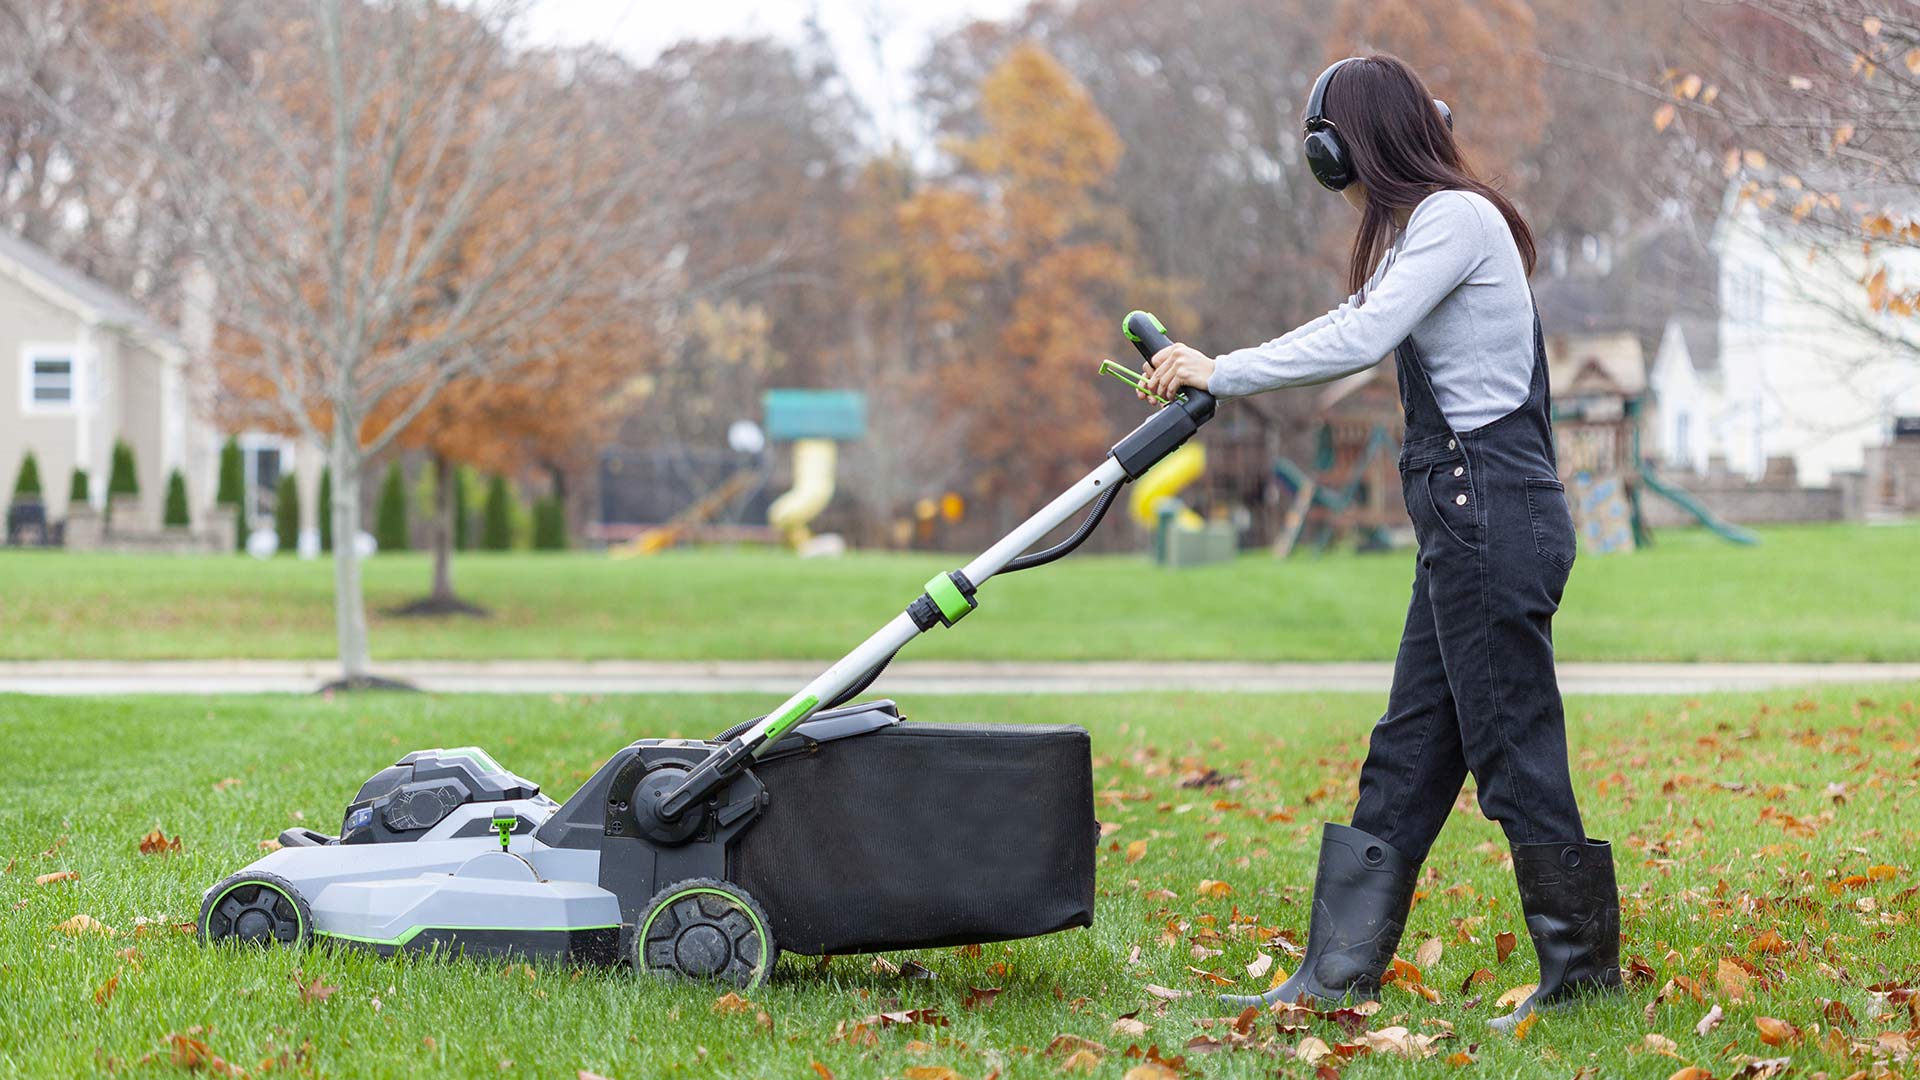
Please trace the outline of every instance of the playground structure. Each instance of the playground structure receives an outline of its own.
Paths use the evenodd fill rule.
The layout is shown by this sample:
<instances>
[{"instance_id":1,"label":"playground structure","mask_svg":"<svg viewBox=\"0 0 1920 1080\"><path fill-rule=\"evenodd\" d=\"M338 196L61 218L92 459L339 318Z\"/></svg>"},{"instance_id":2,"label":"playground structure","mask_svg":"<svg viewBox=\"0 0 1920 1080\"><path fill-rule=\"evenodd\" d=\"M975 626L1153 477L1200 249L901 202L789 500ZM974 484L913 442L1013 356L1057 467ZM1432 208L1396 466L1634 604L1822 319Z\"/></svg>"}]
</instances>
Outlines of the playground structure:
<instances>
[{"instance_id":1,"label":"playground structure","mask_svg":"<svg viewBox=\"0 0 1920 1080\"><path fill-rule=\"evenodd\" d=\"M844 549L844 545L820 545L809 526L829 506L835 493L839 442L863 439L866 429L864 394L855 391L833 390L779 389L766 391L762 404L768 439L793 441L792 487L768 507L768 521L790 548L805 553Z\"/></svg>"},{"instance_id":2,"label":"playground structure","mask_svg":"<svg viewBox=\"0 0 1920 1080\"><path fill-rule=\"evenodd\" d=\"M645 530L631 540L610 546L607 553L617 560L649 556L677 545L723 510L764 482L764 472L759 466L738 470L720 487L702 497L691 506L660 526Z\"/></svg>"}]
</instances>

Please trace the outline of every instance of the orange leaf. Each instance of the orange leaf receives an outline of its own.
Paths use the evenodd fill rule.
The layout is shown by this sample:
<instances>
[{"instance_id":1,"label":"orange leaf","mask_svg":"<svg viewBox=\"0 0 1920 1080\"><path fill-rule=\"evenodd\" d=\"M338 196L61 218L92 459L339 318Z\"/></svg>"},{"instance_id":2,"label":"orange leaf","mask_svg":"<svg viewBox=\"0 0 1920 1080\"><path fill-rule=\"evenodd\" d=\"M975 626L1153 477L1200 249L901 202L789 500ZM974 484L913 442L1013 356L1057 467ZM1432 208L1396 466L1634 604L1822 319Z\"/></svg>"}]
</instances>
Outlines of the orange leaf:
<instances>
[{"instance_id":1,"label":"orange leaf","mask_svg":"<svg viewBox=\"0 0 1920 1080\"><path fill-rule=\"evenodd\" d=\"M1090 1073L1099 1067L1101 1057L1090 1049L1081 1049L1070 1054L1062 1063L1059 1071L1066 1072Z\"/></svg>"},{"instance_id":2,"label":"orange leaf","mask_svg":"<svg viewBox=\"0 0 1920 1080\"><path fill-rule=\"evenodd\" d=\"M169 838L157 827L143 836L139 844L139 852L144 855L160 854L165 855L180 851L182 845L179 837Z\"/></svg>"},{"instance_id":3,"label":"orange leaf","mask_svg":"<svg viewBox=\"0 0 1920 1080\"><path fill-rule=\"evenodd\" d=\"M1898 870L1890 865L1881 864L1872 866L1867 871L1868 878L1873 881L1883 881L1892 879L1897 876Z\"/></svg>"},{"instance_id":4,"label":"orange leaf","mask_svg":"<svg viewBox=\"0 0 1920 1080\"><path fill-rule=\"evenodd\" d=\"M1197 892L1202 898L1219 898L1231 895L1233 891L1231 886L1227 882L1205 879L1200 882Z\"/></svg>"},{"instance_id":5,"label":"orange leaf","mask_svg":"<svg viewBox=\"0 0 1920 1080\"><path fill-rule=\"evenodd\" d=\"M34 885L41 886L64 881L77 880L79 876L77 872L70 870L64 870L40 875L34 879Z\"/></svg>"},{"instance_id":6,"label":"orange leaf","mask_svg":"<svg viewBox=\"0 0 1920 1080\"><path fill-rule=\"evenodd\" d=\"M117 973L111 976L94 991L93 1000L96 1006L103 1006L111 1000L117 990L119 976Z\"/></svg>"},{"instance_id":7,"label":"orange leaf","mask_svg":"<svg viewBox=\"0 0 1920 1080\"><path fill-rule=\"evenodd\" d=\"M1497 962L1504 963L1517 946L1517 936L1511 932L1503 931L1495 936Z\"/></svg>"},{"instance_id":8,"label":"orange leaf","mask_svg":"<svg viewBox=\"0 0 1920 1080\"><path fill-rule=\"evenodd\" d=\"M1763 1043L1772 1046L1780 1046L1799 1041L1800 1032L1793 1024L1775 1018L1762 1016L1755 1019L1755 1023Z\"/></svg>"},{"instance_id":9,"label":"orange leaf","mask_svg":"<svg viewBox=\"0 0 1920 1080\"><path fill-rule=\"evenodd\" d=\"M1125 856L1125 861L1130 864L1139 862L1146 855L1148 848L1147 840L1134 840L1127 845Z\"/></svg>"},{"instance_id":10,"label":"orange leaf","mask_svg":"<svg viewBox=\"0 0 1920 1080\"><path fill-rule=\"evenodd\" d=\"M810 1066L817 1076L822 1080L835 1080L835 1075L830 1069L819 1061L810 1059Z\"/></svg>"},{"instance_id":11,"label":"orange leaf","mask_svg":"<svg viewBox=\"0 0 1920 1080\"><path fill-rule=\"evenodd\" d=\"M1657 132L1663 132L1671 125L1675 118L1677 110L1675 105L1671 102L1663 104L1656 109L1653 115L1653 124Z\"/></svg>"},{"instance_id":12,"label":"orange leaf","mask_svg":"<svg viewBox=\"0 0 1920 1080\"><path fill-rule=\"evenodd\" d=\"M1669 1076L1667 1080L1714 1080L1711 1072L1701 1067L1690 1065L1676 1071Z\"/></svg>"},{"instance_id":13,"label":"orange leaf","mask_svg":"<svg viewBox=\"0 0 1920 1080\"><path fill-rule=\"evenodd\" d=\"M961 1075L951 1068L940 1066L909 1066L904 1071L904 1077L908 1080L962 1080Z\"/></svg>"},{"instance_id":14,"label":"orange leaf","mask_svg":"<svg viewBox=\"0 0 1920 1080\"><path fill-rule=\"evenodd\" d=\"M1524 1040L1539 1020L1541 1013L1536 1010L1528 1013L1513 1030L1514 1038L1518 1040Z\"/></svg>"}]
</instances>

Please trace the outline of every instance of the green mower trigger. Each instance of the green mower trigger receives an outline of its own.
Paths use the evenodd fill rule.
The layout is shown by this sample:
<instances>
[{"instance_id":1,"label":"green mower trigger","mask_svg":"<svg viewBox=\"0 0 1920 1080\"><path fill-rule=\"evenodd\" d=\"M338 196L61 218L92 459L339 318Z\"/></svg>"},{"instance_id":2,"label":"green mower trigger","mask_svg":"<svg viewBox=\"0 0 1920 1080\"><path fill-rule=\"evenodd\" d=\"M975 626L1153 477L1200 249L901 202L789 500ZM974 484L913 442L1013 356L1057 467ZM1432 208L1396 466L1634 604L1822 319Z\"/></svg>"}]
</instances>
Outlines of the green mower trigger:
<instances>
[{"instance_id":1,"label":"green mower trigger","mask_svg":"<svg viewBox=\"0 0 1920 1080\"><path fill-rule=\"evenodd\" d=\"M1137 392L1142 393L1155 402L1162 405L1169 404L1168 400L1152 392L1145 389L1145 380L1139 373L1110 359L1103 359L1099 369L1100 373L1110 375L1125 383Z\"/></svg>"}]
</instances>

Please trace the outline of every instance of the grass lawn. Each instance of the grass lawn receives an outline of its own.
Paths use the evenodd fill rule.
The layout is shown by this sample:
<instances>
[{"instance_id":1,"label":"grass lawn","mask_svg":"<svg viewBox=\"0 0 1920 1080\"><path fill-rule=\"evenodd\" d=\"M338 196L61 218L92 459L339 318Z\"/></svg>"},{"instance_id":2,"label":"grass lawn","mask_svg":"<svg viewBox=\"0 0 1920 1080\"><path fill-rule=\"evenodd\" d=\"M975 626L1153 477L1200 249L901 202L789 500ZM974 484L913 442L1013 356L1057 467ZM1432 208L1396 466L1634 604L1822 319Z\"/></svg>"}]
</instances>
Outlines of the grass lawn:
<instances>
[{"instance_id":1,"label":"grass lawn","mask_svg":"<svg viewBox=\"0 0 1920 1080\"><path fill-rule=\"evenodd\" d=\"M460 555L456 575L465 595L496 610L493 619L398 619L376 614L424 592L429 570L425 555L382 555L368 564L367 579L376 659L548 658L813 659L837 656L902 608L931 575L965 562L956 556L865 554L829 562L754 551L689 551L620 563L595 555ZM1764 545L1739 549L1698 531L1664 530L1655 549L1631 556L1587 557L1577 563L1557 630L1560 655L1573 660L1920 660L1920 591L1912 587L1920 527L1813 526L1763 530ZM982 594L983 613L960 632L930 635L910 652L916 658L1390 660L1405 611L1413 556L1403 553L1274 559L1254 554L1224 566L1167 573L1129 556L1087 556L995 582ZM328 658L333 654L330 565L320 561L80 556L0 551L0 658Z\"/></svg>"},{"instance_id":2,"label":"grass lawn","mask_svg":"<svg viewBox=\"0 0 1920 1080\"><path fill-rule=\"evenodd\" d=\"M1241 988L1262 988L1293 961L1276 934L1304 934L1318 819L1346 816L1375 697L1153 695L1116 697L932 698L908 704L917 719L1079 722L1094 730L1100 817L1107 823L1095 927L1025 942L912 954L934 977L903 981L864 957L788 958L744 1013L717 1012L712 989L642 982L629 972L425 959L383 960L361 952L209 950L171 927L195 917L202 888L258 855L257 843L297 820L330 831L358 782L409 748L477 742L562 797L629 737L708 733L769 703L759 698L592 699L376 697L64 700L0 698L11 786L0 821L0 1074L26 1076L175 1074L169 1034L184 1034L246 1071L325 1076L743 1077L1049 1077L1063 1074L1062 1034L1101 1044L1074 1063L1119 1080L1151 1046L1202 1077L1314 1076L1299 1050L1366 1042L1325 1018L1284 1034L1273 1017L1253 1018L1242 1048L1205 1053L1195 1039L1234 1040L1208 995L1215 975ZM1438 1001L1390 985L1380 1011L1360 1021L1381 1047L1340 1067L1346 1076L1666 1077L1690 1063L1725 1080L1751 1060L1791 1057L1795 1077L1872 1075L1876 1059L1911 1077L1906 1046L1920 1038L1910 990L1920 979L1916 780L1920 773L1920 684L1719 697L1574 700L1570 711L1577 778L1591 830L1618 845L1626 956L1644 971L1627 994L1541 1020L1521 1040L1485 1032L1500 995L1537 977L1499 835L1466 795L1428 865L1402 950ZM850 1041L834 1033L882 1010L934 1009L947 1023L896 1025ZM1423 1062L1390 1050L1392 1028L1442 1039ZM183 845L174 854L139 854L141 836L156 826ZM114 929L68 936L54 927L83 913ZM1001 990L988 1006L969 1008L970 987ZM1725 1020L1703 1035L1695 1027L1716 1004ZM1497 942L1507 932L1522 942L1503 962ZM1149 986L1194 993L1167 1001Z\"/></svg>"}]
</instances>

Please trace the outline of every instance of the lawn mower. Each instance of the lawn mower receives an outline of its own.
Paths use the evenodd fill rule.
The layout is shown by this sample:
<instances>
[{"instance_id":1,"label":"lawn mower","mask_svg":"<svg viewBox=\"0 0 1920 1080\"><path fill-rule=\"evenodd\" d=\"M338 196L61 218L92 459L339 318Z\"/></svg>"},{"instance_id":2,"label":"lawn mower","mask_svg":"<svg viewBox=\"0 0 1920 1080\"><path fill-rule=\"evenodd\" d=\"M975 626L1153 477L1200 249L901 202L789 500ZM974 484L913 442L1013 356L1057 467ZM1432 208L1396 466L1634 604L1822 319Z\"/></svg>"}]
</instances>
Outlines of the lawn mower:
<instances>
[{"instance_id":1,"label":"lawn mower","mask_svg":"<svg viewBox=\"0 0 1920 1080\"><path fill-rule=\"evenodd\" d=\"M419 950L554 958L563 962L629 962L639 971L754 986L767 976L780 950L820 955L985 943L1092 925L1096 842L1089 735L1082 727L908 723L887 699L854 704L907 642L937 626L952 627L978 606L978 591L992 576L1044 566L1074 551L1096 529L1121 488L1181 445L1214 415L1215 400L1190 388L1114 445L1100 465L963 568L935 576L908 608L770 712L706 740L640 739L620 750L563 804L474 747L416 751L370 777L348 805L338 837L299 827L280 834L281 847L205 891L198 923L202 940L294 945L331 940L391 953ZM1158 318L1136 310L1122 326L1144 357L1169 344ZM1061 542L1036 552L1028 550L1091 503L1084 521ZM1140 389L1140 376L1109 361L1101 367Z\"/></svg>"}]
</instances>

